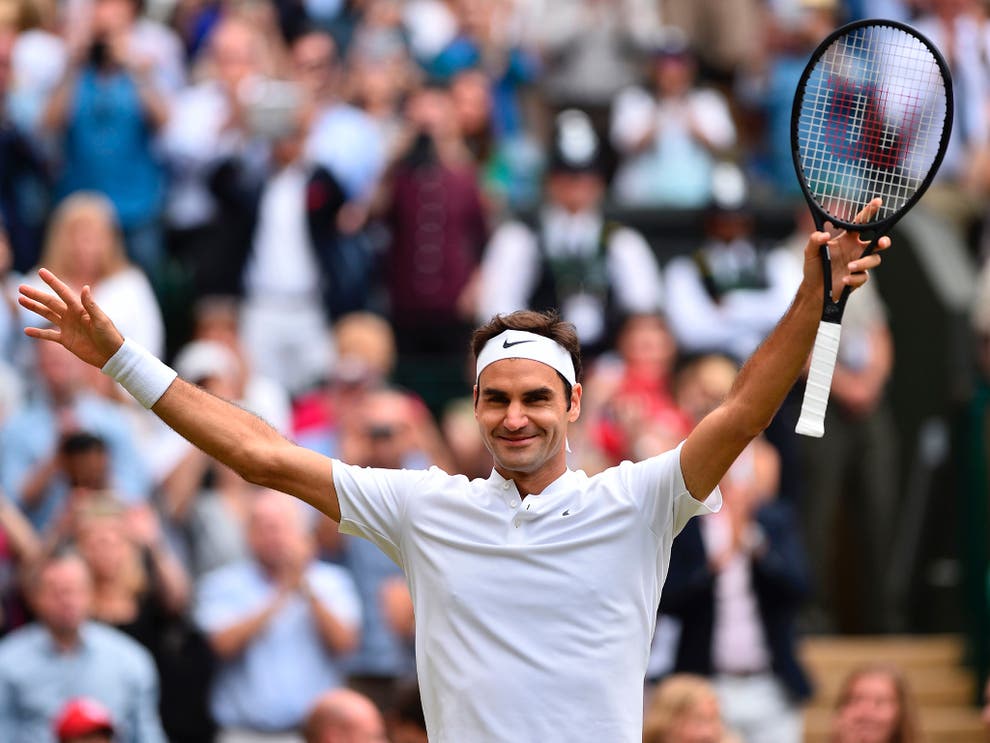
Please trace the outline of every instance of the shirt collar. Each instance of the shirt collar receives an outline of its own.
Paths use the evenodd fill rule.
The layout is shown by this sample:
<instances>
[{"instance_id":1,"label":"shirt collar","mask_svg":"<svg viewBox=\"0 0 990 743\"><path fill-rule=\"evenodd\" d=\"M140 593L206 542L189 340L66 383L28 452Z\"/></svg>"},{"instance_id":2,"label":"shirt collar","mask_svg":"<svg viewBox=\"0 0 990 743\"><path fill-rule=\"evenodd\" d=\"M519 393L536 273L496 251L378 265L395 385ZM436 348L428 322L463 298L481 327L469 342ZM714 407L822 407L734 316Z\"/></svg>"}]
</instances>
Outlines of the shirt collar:
<instances>
[{"instance_id":1,"label":"shirt collar","mask_svg":"<svg viewBox=\"0 0 990 743\"><path fill-rule=\"evenodd\" d=\"M578 475L578 473L568 468L557 478L545 487L540 493L532 495L545 501L562 492L566 492L571 484ZM509 501L520 496L513 480L506 478L499 474L494 467L488 480L489 487L505 500Z\"/></svg>"}]
</instances>

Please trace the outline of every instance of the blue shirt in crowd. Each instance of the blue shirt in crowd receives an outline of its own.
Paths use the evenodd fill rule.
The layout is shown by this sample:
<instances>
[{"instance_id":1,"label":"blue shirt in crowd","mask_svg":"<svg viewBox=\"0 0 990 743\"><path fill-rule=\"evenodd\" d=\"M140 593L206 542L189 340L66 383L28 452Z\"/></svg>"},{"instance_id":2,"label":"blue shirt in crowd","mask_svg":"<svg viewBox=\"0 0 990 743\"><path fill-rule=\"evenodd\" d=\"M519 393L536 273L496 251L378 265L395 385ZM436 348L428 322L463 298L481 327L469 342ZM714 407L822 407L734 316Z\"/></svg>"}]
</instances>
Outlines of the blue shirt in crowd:
<instances>
[{"instance_id":1,"label":"blue shirt in crowd","mask_svg":"<svg viewBox=\"0 0 990 743\"><path fill-rule=\"evenodd\" d=\"M96 396L80 395L72 406L72 413L82 430L98 436L107 444L111 481L115 496L126 503L139 502L147 498L151 488L151 479L138 451L129 422L117 406ZM37 400L16 411L0 429L0 483L10 498L19 503L23 484L32 470L56 452L58 422L51 406L45 400ZM24 511L36 529L43 532L62 510L70 487L65 477L57 474L40 504Z\"/></svg>"},{"instance_id":2,"label":"blue shirt in crowd","mask_svg":"<svg viewBox=\"0 0 990 743\"><path fill-rule=\"evenodd\" d=\"M306 599L297 594L291 597L240 655L222 664L214 681L211 698L211 711L222 728L236 728L267 732L286 731L300 724L317 697L328 689L341 686L344 680L339 664L321 638ZM273 602L279 589L254 560L233 563L207 573L198 586L194 616L198 625L207 633L215 633L258 614ZM353 581L345 569L335 565L314 562L306 569L305 579L311 591L341 622L356 627L360 625L361 607Z\"/></svg>"},{"instance_id":3,"label":"blue shirt in crowd","mask_svg":"<svg viewBox=\"0 0 990 743\"><path fill-rule=\"evenodd\" d=\"M0 731L4 743L54 743L53 721L66 702L76 697L88 697L101 703L110 711L116 727L117 743L167 743L158 714L158 678L152 657L142 646L126 635L108 626L90 622L80 628L81 639L76 651L60 652L46 627L36 623L25 626L0 640Z\"/></svg>"}]
</instances>

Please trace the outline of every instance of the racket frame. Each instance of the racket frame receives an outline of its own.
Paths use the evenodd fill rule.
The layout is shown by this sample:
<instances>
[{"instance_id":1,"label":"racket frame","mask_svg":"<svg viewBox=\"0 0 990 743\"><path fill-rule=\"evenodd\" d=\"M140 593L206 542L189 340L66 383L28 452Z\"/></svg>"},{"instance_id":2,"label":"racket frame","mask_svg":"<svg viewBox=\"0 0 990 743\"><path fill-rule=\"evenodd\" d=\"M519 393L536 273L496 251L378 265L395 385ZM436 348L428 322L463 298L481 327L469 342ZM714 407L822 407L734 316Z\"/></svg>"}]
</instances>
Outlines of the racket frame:
<instances>
[{"instance_id":1,"label":"racket frame","mask_svg":"<svg viewBox=\"0 0 990 743\"><path fill-rule=\"evenodd\" d=\"M944 57L931 41L913 27L897 21L873 18L859 20L843 25L832 32L816 47L804 69L795 90L791 115L791 146L792 160L800 187L813 217L817 230L823 231L826 223L864 236L870 241L861 255L866 256L874 251L880 237L888 233L893 227L920 199L931 184L944 158L953 124L954 104L952 78ZM833 217L821 207L808 187L801 162L799 143L799 124L806 85L818 62L837 40L861 28L877 26L900 30L917 39L928 49L938 66L944 83L946 110L938 150L922 183L906 202L896 211L882 219L871 222L858 223ZM796 429L799 434L820 437L824 434L824 417L837 355L841 321L851 287L845 286L838 300L833 299L831 267L828 245L824 243L820 250L824 282L822 316L813 351L801 413Z\"/></svg>"}]
</instances>

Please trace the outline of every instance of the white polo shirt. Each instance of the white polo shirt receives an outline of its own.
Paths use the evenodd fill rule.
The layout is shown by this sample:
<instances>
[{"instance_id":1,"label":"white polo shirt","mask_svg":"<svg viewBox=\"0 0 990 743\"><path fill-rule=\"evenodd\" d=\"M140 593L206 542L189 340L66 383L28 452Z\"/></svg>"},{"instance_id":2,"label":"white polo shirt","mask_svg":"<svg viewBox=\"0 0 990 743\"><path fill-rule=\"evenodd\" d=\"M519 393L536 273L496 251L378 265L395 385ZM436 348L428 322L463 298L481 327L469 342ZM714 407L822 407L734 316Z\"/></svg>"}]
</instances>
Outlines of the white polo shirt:
<instances>
[{"instance_id":1,"label":"white polo shirt","mask_svg":"<svg viewBox=\"0 0 990 743\"><path fill-rule=\"evenodd\" d=\"M594 742L622 743L642 740L642 686L662 586L666 575L672 540L692 515L719 510L722 496L716 488L703 505L692 498L683 483L678 449L639 463L626 462L591 478L581 471L567 471L540 494L521 499L514 483L493 472L487 480L450 476L435 467L427 471L369 469L333 462L333 474L341 509L341 530L373 540L406 571L415 608L417 666L431 743L485 743L489 741Z\"/></svg>"}]
</instances>

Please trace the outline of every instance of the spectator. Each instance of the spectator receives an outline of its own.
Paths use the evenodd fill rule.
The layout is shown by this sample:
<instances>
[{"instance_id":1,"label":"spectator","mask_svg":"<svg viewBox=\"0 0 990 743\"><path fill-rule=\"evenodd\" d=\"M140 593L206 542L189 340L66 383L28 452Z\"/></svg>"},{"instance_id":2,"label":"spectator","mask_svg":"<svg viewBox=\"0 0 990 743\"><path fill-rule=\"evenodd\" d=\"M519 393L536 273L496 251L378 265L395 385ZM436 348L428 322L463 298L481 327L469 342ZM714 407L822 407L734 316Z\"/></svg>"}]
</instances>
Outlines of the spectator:
<instances>
[{"instance_id":1,"label":"spectator","mask_svg":"<svg viewBox=\"0 0 990 743\"><path fill-rule=\"evenodd\" d=\"M780 466L775 450L764 440L758 438L740 456L720 485L725 499L723 510L707 519L688 524L674 542L667 580L661 600L660 612L680 619L681 631L676 652L675 671L701 674L712 679L726 723L748 743L800 743L802 731L800 704L810 695L810 683L798 660L794 640L795 615L808 590L807 569L791 504L775 500Z\"/></svg>"},{"instance_id":2,"label":"spectator","mask_svg":"<svg viewBox=\"0 0 990 743\"><path fill-rule=\"evenodd\" d=\"M594 112L596 131L601 132L606 128L609 105L619 91L635 83L638 73L639 55L655 38L660 26L655 2L643 0L539 0L526 4L524 28L530 29L529 39L541 53L545 69L540 85L546 99L556 111L573 106Z\"/></svg>"},{"instance_id":3,"label":"spectator","mask_svg":"<svg viewBox=\"0 0 990 743\"><path fill-rule=\"evenodd\" d=\"M328 33L316 31L305 34L294 41L291 51L294 79L301 89L307 106L304 156L307 161L329 173L334 183L340 185L343 202L324 229L323 252L328 285L325 300L330 317L335 320L348 312L366 309L370 301L373 261L371 249L363 230L371 201L385 165L386 143L376 122L362 110L343 101L341 97L343 70L337 59L335 43Z\"/></svg>"},{"instance_id":4,"label":"spectator","mask_svg":"<svg viewBox=\"0 0 990 743\"><path fill-rule=\"evenodd\" d=\"M160 712L164 729L170 740L205 743L212 740L213 727L206 704L211 672L211 658L205 641L184 619L189 602L190 584L185 571L167 544L155 513L147 506L127 512L111 499L99 499L80 512L75 529L76 544L93 577L93 599L92 618L118 629L135 639L151 653L159 673L161 692Z\"/></svg>"},{"instance_id":5,"label":"spectator","mask_svg":"<svg viewBox=\"0 0 990 743\"><path fill-rule=\"evenodd\" d=\"M21 329L19 308L16 302L16 286L20 278L13 272L11 247L1 218L0 221L0 426L12 411L21 404L23 396L23 380L18 368L23 360L25 351Z\"/></svg>"},{"instance_id":6,"label":"spectator","mask_svg":"<svg viewBox=\"0 0 990 743\"><path fill-rule=\"evenodd\" d=\"M234 189L242 188L240 221L251 225L249 247L243 269L244 302L242 308L241 335L253 369L283 386L292 397L305 393L326 378L331 351L329 327L336 286L332 265L337 245L337 217L345 198L339 182L322 166L312 164L304 153L305 135L299 99L274 116L270 135L272 147L271 170L256 189L236 184L238 164L228 176Z\"/></svg>"},{"instance_id":7,"label":"spectator","mask_svg":"<svg viewBox=\"0 0 990 743\"><path fill-rule=\"evenodd\" d=\"M766 182L776 193L796 197L800 190L794 171L791 151L790 124L793 99L799 78L812 52L823 39L841 23L841 10L839 0L776 0L771 3L761 3L762 11L754 57L750 61L749 69L736 82L737 101L755 124L742 129L741 133L751 133L747 142L752 174L757 181Z\"/></svg>"},{"instance_id":8,"label":"spectator","mask_svg":"<svg viewBox=\"0 0 990 743\"><path fill-rule=\"evenodd\" d=\"M962 237L968 238L972 229L977 223L986 219L985 195L988 184L988 149L990 145L990 117L987 110L990 97L986 81L990 71L987 56L990 45L988 40L986 11L979 3L955 0L933 0L921 6L923 11L914 22L915 27L939 49L948 64L955 92L953 121L945 156L926 199L927 204L949 219Z\"/></svg>"},{"instance_id":9,"label":"spectator","mask_svg":"<svg viewBox=\"0 0 990 743\"><path fill-rule=\"evenodd\" d=\"M388 739L385 734L385 726L381 713L370 699L354 691L347 689L337 689L325 693L318 698L308 714L304 728L304 743L387 743Z\"/></svg>"},{"instance_id":10,"label":"spectator","mask_svg":"<svg viewBox=\"0 0 990 743\"><path fill-rule=\"evenodd\" d=\"M101 704L95 700L83 697L71 700L65 704L56 718L54 727L59 743L113 743L116 739L114 721L108 710Z\"/></svg>"},{"instance_id":11,"label":"spectator","mask_svg":"<svg viewBox=\"0 0 990 743\"><path fill-rule=\"evenodd\" d=\"M437 416L449 399L452 390L465 389L464 358L473 310L471 296L472 281L488 236L487 219L478 182L478 170L459 130L449 89L439 83L414 91L407 105L409 128L406 148L385 179L381 196L383 220L390 234L385 256L388 311L400 349L396 380L420 395Z\"/></svg>"},{"instance_id":12,"label":"spectator","mask_svg":"<svg viewBox=\"0 0 990 743\"><path fill-rule=\"evenodd\" d=\"M65 7L63 21L66 25L65 34L70 48L81 46L85 47L103 32L120 42L129 56L149 73L150 80L161 94L168 99L183 86L186 80L185 59L181 41L174 31L155 18L155 8L146 6L138 0L117 0L116 4L99 7L100 0L84 0Z\"/></svg>"},{"instance_id":13,"label":"spectator","mask_svg":"<svg viewBox=\"0 0 990 743\"><path fill-rule=\"evenodd\" d=\"M80 34L70 42L70 61L63 79L50 99L43 115L43 126L59 137L59 173L55 190L60 199L78 190L97 190L107 195L113 203L123 231L128 255L154 280L160 277L163 249L159 214L164 198L165 174L152 145L155 135L168 119L168 103L153 77L161 68L153 57L146 57L133 36L136 13L136 0L94 0L91 20L71 28Z\"/></svg>"},{"instance_id":14,"label":"spectator","mask_svg":"<svg viewBox=\"0 0 990 743\"><path fill-rule=\"evenodd\" d=\"M107 309L108 314L126 335L160 353L165 352L165 331L162 313L147 275L127 258L114 206L108 198L96 192L76 192L60 203L51 216L44 246L38 267L44 267L65 276L67 282L78 290L87 284ZM28 283L41 286L36 269L27 276Z\"/></svg>"},{"instance_id":15,"label":"spectator","mask_svg":"<svg viewBox=\"0 0 990 743\"><path fill-rule=\"evenodd\" d=\"M458 120L468 146L481 168L481 175L486 197L495 212L517 211L535 206L540 194L540 177L544 164L539 145L517 121L511 128L499 121L499 99L491 81L483 69L469 68L456 73L451 79L451 91Z\"/></svg>"},{"instance_id":16,"label":"spectator","mask_svg":"<svg viewBox=\"0 0 990 743\"><path fill-rule=\"evenodd\" d=\"M427 731L418 682L415 678L410 678L401 684L395 696L392 707L388 711L387 720L390 739L392 743L428 743Z\"/></svg>"},{"instance_id":17,"label":"spectator","mask_svg":"<svg viewBox=\"0 0 990 743\"><path fill-rule=\"evenodd\" d=\"M706 216L704 237L699 247L691 254L672 258L665 268L668 319L679 346L687 354L714 352L726 354L741 362L751 354L787 309L793 288L799 281L800 267L789 250L781 249L768 250L758 244L754 230L754 217L749 202L746 184L739 169L729 167L714 188L712 200Z\"/></svg>"},{"instance_id":18,"label":"spectator","mask_svg":"<svg viewBox=\"0 0 990 743\"><path fill-rule=\"evenodd\" d=\"M701 208L710 201L715 164L728 156L737 136L727 101L718 90L700 87L697 81L697 62L684 35L671 30L652 52L651 85L648 91L637 87L624 89L614 101L611 117L611 142L621 157L612 188L617 203L631 206L658 206L672 208Z\"/></svg>"},{"instance_id":19,"label":"spectator","mask_svg":"<svg viewBox=\"0 0 990 743\"><path fill-rule=\"evenodd\" d=\"M157 712L158 680L152 659L143 647L119 631L87 619L93 598L91 578L84 562L73 553L58 553L46 557L33 571L29 581L29 592L38 620L0 639L0 729L9 740L18 743L47 743L55 741L53 721L65 702L83 695L101 702L110 712L117 725L118 743L166 743Z\"/></svg>"},{"instance_id":20,"label":"spectator","mask_svg":"<svg viewBox=\"0 0 990 743\"><path fill-rule=\"evenodd\" d=\"M668 430L674 446L687 434L691 425L682 411L678 409L673 397L673 370L677 355L677 347L664 316L655 314L632 314L624 319L619 329L616 344L617 359L615 363L599 363L585 381L584 414L590 422L589 435L596 451L602 455L608 467L627 459L635 461L645 455L636 448L642 433L649 428Z\"/></svg>"},{"instance_id":21,"label":"spectator","mask_svg":"<svg viewBox=\"0 0 990 743\"><path fill-rule=\"evenodd\" d=\"M449 4L457 24L457 31L438 54L421 62L428 76L453 82L456 97L457 80L465 73L475 73L468 77L473 86L484 85L484 96L491 99L486 115L490 117L492 132L502 143L517 142L525 127L522 101L525 90L538 80L542 66L533 46L519 33L522 26L521 4L511 0L457 0ZM475 93L483 92L474 86Z\"/></svg>"},{"instance_id":22,"label":"spectator","mask_svg":"<svg viewBox=\"0 0 990 743\"><path fill-rule=\"evenodd\" d=\"M641 234L605 219L602 208L605 186L599 142L586 115L573 109L558 116L545 191L546 204L532 225L514 221L503 224L494 234L485 252L480 281L479 319L515 310L559 307L564 319L575 324L585 357L593 358L611 345L620 319L624 314L657 312L661 307L663 291L657 259Z\"/></svg>"},{"instance_id":23,"label":"spectator","mask_svg":"<svg viewBox=\"0 0 990 743\"><path fill-rule=\"evenodd\" d=\"M364 312L354 312L342 317L333 325L333 336L337 359L330 377L322 388L297 400L294 407L293 438L302 445L330 456L339 456L344 431L360 427L363 414L362 409L367 393L391 380L397 358L396 342L391 326L382 316Z\"/></svg>"},{"instance_id":24,"label":"spectator","mask_svg":"<svg viewBox=\"0 0 990 743\"><path fill-rule=\"evenodd\" d=\"M380 52L359 49L352 51L349 57L348 88L350 101L370 118L377 131L384 162L392 162L399 153L405 124L402 113L402 101L410 92L418 80L418 70L404 53L395 52L385 56ZM382 4L392 4L396 0L375 0L372 7Z\"/></svg>"},{"instance_id":25,"label":"spectator","mask_svg":"<svg viewBox=\"0 0 990 743\"><path fill-rule=\"evenodd\" d=\"M687 36L693 49L697 52L703 69L721 83L731 84L740 70L744 69L759 54L760 30L763 9L760 0L661 0L660 9L661 20L667 28L682 29ZM891 18L888 14L880 12L875 17ZM876 5L878 0L871 0L871 5Z\"/></svg>"},{"instance_id":26,"label":"spectator","mask_svg":"<svg viewBox=\"0 0 990 743\"><path fill-rule=\"evenodd\" d=\"M342 186L347 199L366 203L371 197L383 170L385 151L383 142L374 123L364 112L342 101L338 90L343 72L338 61L336 45L329 33L314 31L301 36L294 41L291 50L294 80L302 87L306 101L311 108L309 125L306 135L305 153L309 160L327 169Z\"/></svg>"},{"instance_id":27,"label":"spectator","mask_svg":"<svg viewBox=\"0 0 990 743\"><path fill-rule=\"evenodd\" d=\"M233 377L232 397L284 434L288 434L291 426L291 404L287 391L274 380L257 372L252 366L240 334L241 312L240 304L235 297L211 296L202 298L193 308L193 339L211 344L216 343L233 353L236 360L236 372Z\"/></svg>"},{"instance_id":28,"label":"spectator","mask_svg":"<svg viewBox=\"0 0 990 743\"><path fill-rule=\"evenodd\" d=\"M45 0L17 0L6 6L17 15L11 30L17 32L10 51L10 85L2 88L6 94L6 112L15 128L43 151L47 143L41 138L40 121L46 102L63 76L68 59L66 40L59 33L59 9L56 3Z\"/></svg>"},{"instance_id":29,"label":"spectator","mask_svg":"<svg viewBox=\"0 0 990 743\"><path fill-rule=\"evenodd\" d=\"M198 586L194 615L222 662L211 693L211 710L221 729L220 743L253 740L255 734L281 735L285 741L296 740L289 732L298 728L320 693L343 685L340 656L356 648L361 614L358 596L349 575L340 567L314 561L314 543L300 506L282 494L263 490L252 497L247 530L252 557L220 568L204 576Z\"/></svg>"},{"instance_id":30,"label":"spectator","mask_svg":"<svg viewBox=\"0 0 990 743\"><path fill-rule=\"evenodd\" d=\"M0 490L0 637L24 623L28 619L21 587L21 578L27 566L33 563L41 553L41 542L31 525L16 506Z\"/></svg>"},{"instance_id":31,"label":"spectator","mask_svg":"<svg viewBox=\"0 0 990 743\"><path fill-rule=\"evenodd\" d=\"M47 167L34 136L38 128L32 124L25 126L21 118L37 116L23 112L24 108L36 108L47 94L40 91L27 92L23 88L31 86L33 78L45 76L40 70L47 67L57 78L61 76L59 57L62 42L50 33L27 31L17 32L12 28L0 27L0 217L11 254L8 260L13 270L23 273L36 263L41 246L42 230L48 207L47 193L50 187ZM24 56L35 56L35 49L44 61L33 60L30 66L24 63ZM32 50L32 41L38 41L41 45ZM18 5L24 10L30 3L22 2Z\"/></svg>"},{"instance_id":32,"label":"spectator","mask_svg":"<svg viewBox=\"0 0 990 743\"><path fill-rule=\"evenodd\" d=\"M727 733L720 715L718 699L714 689L704 678L687 674L675 674L660 683L647 701L644 723L643 743L733 743L736 739Z\"/></svg>"},{"instance_id":33,"label":"spectator","mask_svg":"<svg viewBox=\"0 0 990 743\"><path fill-rule=\"evenodd\" d=\"M255 490L229 469L169 431L168 446L177 452L174 464L164 479L162 491L167 518L177 537L181 554L190 573L196 579L217 568L250 557L244 533L248 518L248 512ZM233 400L240 399L238 361L225 345L213 340L193 341L184 348L176 359L176 365L189 380L214 394ZM254 404L242 400L248 409Z\"/></svg>"},{"instance_id":34,"label":"spectator","mask_svg":"<svg viewBox=\"0 0 990 743\"><path fill-rule=\"evenodd\" d=\"M831 739L834 743L916 743L921 739L917 721L917 709L904 675L896 668L878 665L866 665L852 672L843 682L836 700Z\"/></svg>"},{"instance_id":35,"label":"spectator","mask_svg":"<svg viewBox=\"0 0 990 743\"><path fill-rule=\"evenodd\" d=\"M240 289L240 274L231 270L232 260L241 263L248 232L229 216L237 207L224 201L212 182L230 157L250 164L249 173L262 168L268 153L268 146L248 129L245 107L238 94L243 82L255 76L267 76L274 73L266 64L263 39L259 31L245 19L232 14L223 17L210 32L208 43L196 60L202 76L198 83L184 89L175 97L168 123L162 131L161 144L171 177L165 208L169 250L184 274L190 294L236 294ZM237 249L233 254L222 240L225 231L237 231Z\"/></svg>"},{"instance_id":36,"label":"spectator","mask_svg":"<svg viewBox=\"0 0 990 743\"><path fill-rule=\"evenodd\" d=\"M149 495L150 481L145 467L136 450L131 429L121 407L96 395L83 384L85 370L74 356L59 347L37 349L37 373L39 388L35 396L7 420L0 430L0 469L4 489L42 533L57 520L67 505L71 489L70 474L60 448L69 435L84 432L96 435L105 443L109 458L109 485L126 504L144 501Z\"/></svg>"}]
</instances>

